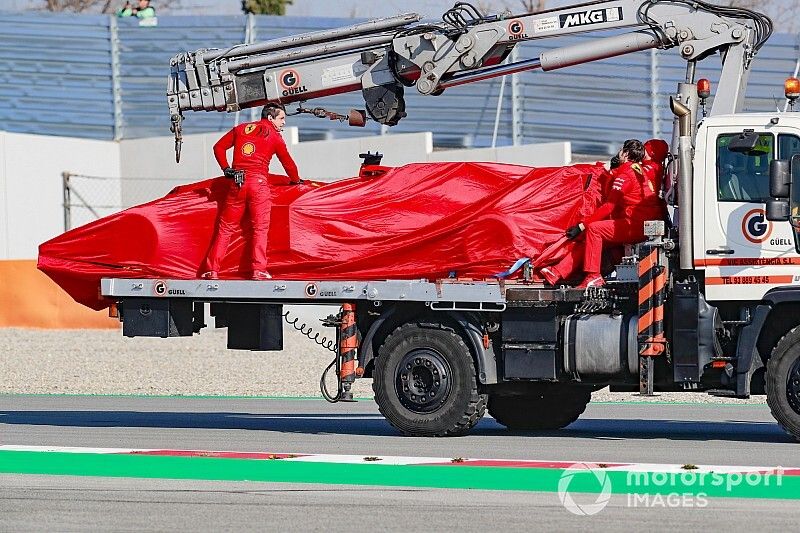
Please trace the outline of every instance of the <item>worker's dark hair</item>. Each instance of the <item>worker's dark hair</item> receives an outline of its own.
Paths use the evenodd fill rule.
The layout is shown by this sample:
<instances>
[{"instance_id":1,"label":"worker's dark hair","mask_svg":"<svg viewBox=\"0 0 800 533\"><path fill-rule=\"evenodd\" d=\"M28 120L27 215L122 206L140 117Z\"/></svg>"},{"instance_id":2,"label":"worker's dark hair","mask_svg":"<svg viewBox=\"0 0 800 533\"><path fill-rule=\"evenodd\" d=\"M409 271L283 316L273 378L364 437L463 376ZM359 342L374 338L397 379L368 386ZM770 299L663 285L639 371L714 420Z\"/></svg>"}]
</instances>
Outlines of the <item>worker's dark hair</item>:
<instances>
[{"instance_id":1,"label":"worker's dark hair","mask_svg":"<svg viewBox=\"0 0 800 533\"><path fill-rule=\"evenodd\" d=\"M268 103L263 107L261 115L262 119L266 119L270 117L274 119L278 117L280 111L283 111L285 114L285 108L282 104L276 103Z\"/></svg>"},{"instance_id":2,"label":"worker's dark hair","mask_svg":"<svg viewBox=\"0 0 800 533\"><path fill-rule=\"evenodd\" d=\"M642 142L636 139L629 139L624 142L622 149L623 152L627 154L629 161L638 163L642 161L644 157L645 153L644 146Z\"/></svg>"}]
</instances>

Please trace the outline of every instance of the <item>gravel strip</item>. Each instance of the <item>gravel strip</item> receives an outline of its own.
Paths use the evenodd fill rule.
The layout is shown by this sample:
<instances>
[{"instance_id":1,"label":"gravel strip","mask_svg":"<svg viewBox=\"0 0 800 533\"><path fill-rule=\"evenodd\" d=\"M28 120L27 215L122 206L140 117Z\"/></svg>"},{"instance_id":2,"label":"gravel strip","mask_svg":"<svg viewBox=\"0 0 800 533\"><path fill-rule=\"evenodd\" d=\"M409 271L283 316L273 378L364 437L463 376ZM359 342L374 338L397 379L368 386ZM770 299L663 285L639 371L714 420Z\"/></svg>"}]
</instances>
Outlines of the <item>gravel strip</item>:
<instances>
[{"instance_id":1,"label":"gravel strip","mask_svg":"<svg viewBox=\"0 0 800 533\"><path fill-rule=\"evenodd\" d=\"M204 329L199 336L182 338L124 338L119 330L44 330L0 328L0 393L51 394L99 394L253 396L291 396L320 397L319 384L321 373L332 359L332 353L289 328L284 330L284 350L280 352L255 352L226 349L226 330ZM632 393L612 393L605 389L594 393L592 401L639 402L765 403L765 396L755 396L747 401L713 397L703 393L663 393L653 398L642 398ZM356 397L372 398L371 380L358 380L353 389ZM335 380L328 379L329 389L335 389Z\"/></svg>"}]
</instances>

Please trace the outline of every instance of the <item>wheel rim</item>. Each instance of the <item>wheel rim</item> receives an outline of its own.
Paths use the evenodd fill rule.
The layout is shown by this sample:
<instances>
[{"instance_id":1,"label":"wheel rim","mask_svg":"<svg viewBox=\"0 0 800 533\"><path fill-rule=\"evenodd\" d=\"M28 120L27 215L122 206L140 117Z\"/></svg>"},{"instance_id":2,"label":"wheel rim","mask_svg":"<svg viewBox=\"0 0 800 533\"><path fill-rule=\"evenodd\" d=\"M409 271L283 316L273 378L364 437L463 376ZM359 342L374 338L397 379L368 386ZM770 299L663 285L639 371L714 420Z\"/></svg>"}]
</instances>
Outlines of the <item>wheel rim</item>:
<instances>
[{"instance_id":1,"label":"wheel rim","mask_svg":"<svg viewBox=\"0 0 800 533\"><path fill-rule=\"evenodd\" d=\"M444 402L449 395L451 388L450 367L446 359L439 353L430 349L417 349L412 351L405 355L396 368L395 376L395 384L397 396L403 406L410 411L417 413L429 413L438 409Z\"/></svg>"},{"instance_id":2,"label":"wheel rim","mask_svg":"<svg viewBox=\"0 0 800 533\"><path fill-rule=\"evenodd\" d=\"M800 414L800 358L797 358L788 372L786 393L788 402L790 406L796 413Z\"/></svg>"}]
</instances>

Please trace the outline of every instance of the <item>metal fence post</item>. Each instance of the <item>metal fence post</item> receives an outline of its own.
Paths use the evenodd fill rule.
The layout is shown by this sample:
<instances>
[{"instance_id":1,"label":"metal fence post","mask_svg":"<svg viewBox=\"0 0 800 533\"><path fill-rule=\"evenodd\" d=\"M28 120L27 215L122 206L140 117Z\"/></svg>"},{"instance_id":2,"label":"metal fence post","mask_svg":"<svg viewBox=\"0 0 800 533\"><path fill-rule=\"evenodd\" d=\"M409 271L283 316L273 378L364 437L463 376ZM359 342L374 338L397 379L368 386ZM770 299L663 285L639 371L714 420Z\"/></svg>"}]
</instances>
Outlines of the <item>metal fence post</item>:
<instances>
[{"instance_id":1,"label":"metal fence post","mask_svg":"<svg viewBox=\"0 0 800 533\"><path fill-rule=\"evenodd\" d=\"M494 148L496 147L496 143L499 126L500 119L503 103L504 92L507 80L507 76L502 76L502 78L498 96L498 100L496 109L494 125L492 137L491 147ZM507 60L504 64L508 64Z\"/></svg>"},{"instance_id":2,"label":"metal fence post","mask_svg":"<svg viewBox=\"0 0 800 533\"><path fill-rule=\"evenodd\" d=\"M796 53L797 51L798 56L793 73L792 77L797 78L800 73L800 34L798 34L796 41L795 47ZM787 99L784 106L784 112L788 112L789 108L789 100Z\"/></svg>"},{"instance_id":3,"label":"metal fence post","mask_svg":"<svg viewBox=\"0 0 800 533\"><path fill-rule=\"evenodd\" d=\"M650 49L650 70L651 114L651 138L658 138L660 133L660 108L658 100L659 92L658 54L656 49Z\"/></svg>"},{"instance_id":4,"label":"metal fence post","mask_svg":"<svg viewBox=\"0 0 800 533\"><path fill-rule=\"evenodd\" d=\"M71 203L70 174L67 170L62 173L63 202L64 216L64 231L69 231L71 228Z\"/></svg>"},{"instance_id":5,"label":"metal fence post","mask_svg":"<svg viewBox=\"0 0 800 533\"><path fill-rule=\"evenodd\" d=\"M512 106L511 105L512 119L512 145L517 146L523 144L523 114L524 110L523 91L522 84L519 77L520 73L514 73L511 80ZM509 62L514 63L518 61L518 50L515 46L511 52Z\"/></svg>"},{"instance_id":6,"label":"metal fence post","mask_svg":"<svg viewBox=\"0 0 800 533\"><path fill-rule=\"evenodd\" d=\"M114 140L118 141L123 138L123 120L122 99L120 77L120 60L119 39L117 19L114 15L109 15L109 32L111 61L112 93L114 116Z\"/></svg>"}]
</instances>

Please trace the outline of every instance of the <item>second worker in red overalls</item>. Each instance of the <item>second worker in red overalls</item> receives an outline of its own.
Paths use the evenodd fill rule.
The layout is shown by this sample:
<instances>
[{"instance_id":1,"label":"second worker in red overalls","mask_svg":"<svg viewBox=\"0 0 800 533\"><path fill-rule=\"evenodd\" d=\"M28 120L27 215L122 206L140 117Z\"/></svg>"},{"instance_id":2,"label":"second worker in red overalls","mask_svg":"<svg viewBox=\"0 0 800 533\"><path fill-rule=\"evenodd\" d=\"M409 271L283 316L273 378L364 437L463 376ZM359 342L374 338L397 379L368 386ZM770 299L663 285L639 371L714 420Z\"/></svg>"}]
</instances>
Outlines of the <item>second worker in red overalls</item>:
<instances>
[{"instance_id":1,"label":"second worker in red overalls","mask_svg":"<svg viewBox=\"0 0 800 533\"><path fill-rule=\"evenodd\" d=\"M271 204L271 193L268 181L270 160L276 154L287 174L291 184L301 183L297 166L288 152L286 145L280 133L285 125L286 117L284 108L277 104L267 104L262 111L262 119L256 122L240 124L229 131L213 147L215 158L227 177L233 177L236 171L244 171L244 182L240 185L230 180L226 197L218 219L217 228L206 259L206 272L201 276L206 279L218 279L222 259L225 255L231 238L240 225L244 212L248 212L252 228L251 246L252 258L252 279L260 280L271 279L267 266L267 249ZM233 165L229 167L226 152L233 147Z\"/></svg>"},{"instance_id":2,"label":"second worker in red overalls","mask_svg":"<svg viewBox=\"0 0 800 533\"><path fill-rule=\"evenodd\" d=\"M596 286L603 285L604 281L601 272L602 253L605 245L610 246L638 243L645 240L644 222L650 220L663 220L665 209L656 189L657 178L654 173L662 167L644 170L642 163L646 150L640 141L632 139L625 142L618 156L620 164L602 176L603 201L591 216L566 231L567 238L575 239L583 233L583 241L577 243L561 261L552 267L545 267L539 270L551 285L570 277L582 266L585 275L578 287Z\"/></svg>"}]
</instances>

